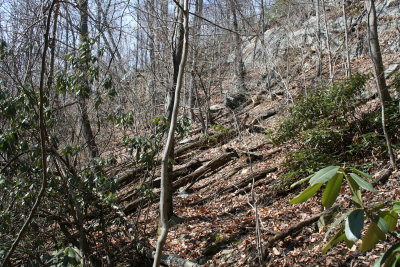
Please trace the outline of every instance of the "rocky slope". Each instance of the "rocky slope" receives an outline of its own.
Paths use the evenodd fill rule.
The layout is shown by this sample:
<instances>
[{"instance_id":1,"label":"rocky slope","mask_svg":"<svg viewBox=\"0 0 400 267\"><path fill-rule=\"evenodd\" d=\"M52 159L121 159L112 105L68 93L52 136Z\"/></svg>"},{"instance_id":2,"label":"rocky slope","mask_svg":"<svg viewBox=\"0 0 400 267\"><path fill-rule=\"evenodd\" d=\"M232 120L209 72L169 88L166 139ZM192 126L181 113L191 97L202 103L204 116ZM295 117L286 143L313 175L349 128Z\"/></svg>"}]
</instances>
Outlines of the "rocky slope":
<instances>
[{"instance_id":1,"label":"rocky slope","mask_svg":"<svg viewBox=\"0 0 400 267\"><path fill-rule=\"evenodd\" d=\"M193 125L192 133L189 137L178 141L176 164L174 168L174 184L176 191L174 198L175 212L179 220L174 222L167 239L165 253L172 254L197 264L208 266L260 266L260 254L267 266L370 266L377 258L395 240L387 239L370 252L361 253L355 248L349 250L341 243L324 255L320 252L326 242L324 238L326 227L318 228L312 219L321 212L320 194L305 203L297 205L289 205L289 201L297 194L299 189L289 189L278 176L284 171L282 163L289 152L297 151L299 147L289 143L277 147L267 141L265 131L276 130L287 113L287 108L300 92L321 83L321 79L327 79L327 62L325 50L323 78L315 78L316 40L315 17L311 16L291 32L284 26L275 26L264 33L265 44L254 38L246 42L244 47L245 63L253 101L240 109L233 111L223 106L222 99L213 99L213 104L218 104L212 113L215 125L206 136L201 134L197 125ZM158 204L134 195L137 184L145 178L140 171L129 174L118 195L119 203L133 219L139 214L139 221L149 245L155 247L157 235ZM398 72L400 35L399 27L400 1L387 0L377 2L380 26L379 30L387 75ZM353 70L365 73L371 71L371 64L366 52L365 14L362 1L356 1L346 9L351 13L351 62ZM343 78L343 21L339 7L331 7L328 13L332 54L336 57L334 65L337 79ZM365 195L370 202L386 198L397 199L400 195L400 176L398 172L386 172L384 180L376 185L378 193ZM294 56L290 61L290 75L285 77L281 66L288 48L285 44L289 43ZM387 161L370 170L376 179L382 178L381 170L388 170ZM349 197L345 194L338 201L342 212L349 208ZM375 105L377 101L372 90L367 95L368 101L363 108ZM294 231L282 236L278 235L289 229ZM301 227L293 229L300 222L307 222ZM152 192L157 195L159 191L156 187ZM368 88L373 88L372 78ZM160 175L157 168L154 177ZM324 48L326 38L322 38ZM153 185L157 186L157 178Z\"/></svg>"}]
</instances>

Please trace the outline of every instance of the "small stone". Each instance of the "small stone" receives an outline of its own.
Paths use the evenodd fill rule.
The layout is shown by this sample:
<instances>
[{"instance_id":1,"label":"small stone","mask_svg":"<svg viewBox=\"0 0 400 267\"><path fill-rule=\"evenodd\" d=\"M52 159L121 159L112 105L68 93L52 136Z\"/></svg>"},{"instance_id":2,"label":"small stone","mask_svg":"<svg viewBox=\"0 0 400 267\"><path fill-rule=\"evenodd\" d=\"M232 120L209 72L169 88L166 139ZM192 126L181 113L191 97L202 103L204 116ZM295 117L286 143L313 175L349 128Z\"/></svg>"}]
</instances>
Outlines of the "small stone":
<instances>
[{"instance_id":1,"label":"small stone","mask_svg":"<svg viewBox=\"0 0 400 267\"><path fill-rule=\"evenodd\" d=\"M215 105L210 106L210 110L211 112L218 111L224 109L224 107L220 105L217 104Z\"/></svg>"},{"instance_id":2,"label":"small stone","mask_svg":"<svg viewBox=\"0 0 400 267\"><path fill-rule=\"evenodd\" d=\"M275 247L271 250L273 250L273 254L277 256L279 256L281 254L279 250Z\"/></svg>"}]
</instances>

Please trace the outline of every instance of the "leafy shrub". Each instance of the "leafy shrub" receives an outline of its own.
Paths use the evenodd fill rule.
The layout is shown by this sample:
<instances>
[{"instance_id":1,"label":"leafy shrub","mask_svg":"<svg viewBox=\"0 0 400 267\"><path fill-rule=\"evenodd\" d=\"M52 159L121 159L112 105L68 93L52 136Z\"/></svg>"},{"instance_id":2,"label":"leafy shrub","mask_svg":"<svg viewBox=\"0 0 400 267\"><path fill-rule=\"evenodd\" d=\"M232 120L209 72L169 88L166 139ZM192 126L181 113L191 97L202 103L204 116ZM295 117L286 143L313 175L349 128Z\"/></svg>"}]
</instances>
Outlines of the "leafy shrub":
<instances>
[{"instance_id":1,"label":"leafy shrub","mask_svg":"<svg viewBox=\"0 0 400 267\"><path fill-rule=\"evenodd\" d=\"M230 129L225 128L223 125L219 124L215 125L213 125L212 124L211 129L215 131L215 135L219 137L220 136L225 136L229 135L231 131L230 130Z\"/></svg>"},{"instance_id":2,"label":"leafy shrub","mask_svg":"<svg viewBox=\"0 0 400 267\"><path fill-rule=\"evenodd\" d=\"M327 153L321 153L318 149L310 148L306 148L300 150L300 151L288 154L283 164L283 168L285 171L285 173L281 174L281 186L285 187L289 186L303 176L307 176L312 173L326 165L335 164L336 162L335 158L326 154Z\"/></svg>"},{"instance_id":3,"label":"leafy shrub","mask_svg":"<svg viewBox=\"0 0 400 267\"><path fill-rule=\"evenodd\" d=\"M295 198L290 201L291 204L301 203L306 201L310 198L325 184L325 188L321 198L322 205L326 208L330 208L336 201L341 191L343 180L347 181L352 197L354 208L348 211L337 219L326 233L325 238L329 236L330 232L340 225L342 225L333 237L322 250L324 254L333 246L342 241L344 241L347 247L351 249L358 240L362 240L359 250L363 252L373 249L379 241L386 239L386 235L389 235L395 231L400 211L400 202L392 200L386 200L379 203L371 203L365 204L362 195L362 189L375 193L375 189L366 179L371 179L371 176L359 170L352 168L333 166L329 166L306 178L299 181L292 185L292 187L309 180L309 186ZM396 244L381 257L376 264L378 266L397 266L400 262L400 243ZM370 221L366 233L362 237L362 233L366 221Z\"/></svg>"},{"instance_id":4,"label":"leafy shrub","mask_svg":"<svg viewBox=\"0 0 400 267\"><path fill-rule=\"evenodd\" d=\"M150 168L154 167L154 159L157 154L160 150L162 145L163 138L167 132L169 128L169 124L166 117L162 116L158 116L153 119L154 130L154 134L148 137L129 137L125 135L123 138L124 145L126 146L129 153L132 154L135 152L135 158L137 163L144 167ZM191 120L184 116L178 118L176 132L181 138L189 134L191 127Z\"/></svg>"},{"instance_id":5,"label":"leafy shrub","mask_svg":"<svg viewBox=\"0 0 400 267\"><path fill-rule=\"evenodd\" d=\"M289 117L282 123L272 140L276 144L281 144L297 136L303 132L319 125L327 127L336 126L343 126L349 119L357 106L357 101L360 97L361 93L364 88L368 75L356 74L350 78L335 84L325 89L321 88L313 91L308 95L302 95L291 108Z\"/></svg>"},{"instance_id":6,"label":"leafy shrub","mask_svg":"<svg viewBox=\"0 0 400 267\"><path fill-rule=\"evenodd\" d=\"M270 138L274 144L281 144L296 137L301 146L300 151L290 154L286 158L283 165L285 170L281 175L284 185L288 185L302 176L310 174L323 166L339 163L353 142L354 130L349 127L350 121L354 120L353 114L356 108L366 81L367 75L356 74L351 78L337 83L324 89L315 90L306 96L302 95L292 107L288 118L284 120L275 134L270 134ZM354 153L357 147L352 147Z\"/></svg>"}]
</instances>

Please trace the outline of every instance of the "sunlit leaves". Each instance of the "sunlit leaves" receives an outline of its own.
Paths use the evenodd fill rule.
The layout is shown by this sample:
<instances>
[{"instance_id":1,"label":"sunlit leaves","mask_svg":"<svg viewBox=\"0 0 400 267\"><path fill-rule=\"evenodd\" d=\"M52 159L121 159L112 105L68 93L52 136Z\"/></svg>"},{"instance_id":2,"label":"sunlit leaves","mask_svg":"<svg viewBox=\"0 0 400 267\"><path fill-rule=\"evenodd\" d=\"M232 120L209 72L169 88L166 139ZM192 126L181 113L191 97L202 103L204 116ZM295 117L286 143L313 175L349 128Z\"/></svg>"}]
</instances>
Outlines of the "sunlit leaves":
<instances>
[{"instance_id":1,"label":"sunlit leaves","mask_svg":"<svg viewBox=\"0 0 400 267\"><path fill-rule=\"evenodd\" d=\"M346 175L347 180L352 194L352 199L354 202L358 207L362 207L363 204L361 192L359 185L350 177L352 176Z\"/></svg>"},{"instance_id":2,"label":"sunlit leaves","mask_svg":"<svg viewBox=\"0 0 400 267\"><path fill-rule=\"evenodd\" d=\"M306 201L314 195L319 189L322 185L321 183L317 184L311 185L310 186L297 196L288 203L293 204L301 203Z\"/></svg>"},{"instance_id":3,"label":"sunlit leaves","mask_svg":"<svg viewBox=\"0 0 400 267\"><path fill-rule=\"evenodd\" d=\"M327 208L331 207L336 200L340 192L341 187L343 179L343 173L336 173L328 182L322 197L322 204L323 204L325 208Z\"/></svg>"},{"instance_id":4,"label":"sunlit leaves","mask_svg":"<svg viewBox=\"0 0 400 267\"><path fill-rule=\"evenodd\" d=\"M290 186L290 188L294 188L294 187L307 181L315 175L313 174L311 175L309 175L309 176L298 181L294 183Z\"/></svg>"},{"instance_id":5,"label":"sunlit leaves","mask_svg":"<svg viewBox=\"0 0 400 267\"><path fill-rule=\"evenodd\" d=\"M309 181L310 185L313 185L319 183L324 183L327 181L328 181L335 176L339 169L339 167L335 166L329 166L317 172Z\"/></svg>"},{"instance_id":6,"label":"sunlit leaves","mask_svg":"<svg viewBox=\"0 0 400 267\"><path fill-rule=\"evenodd\" d=\"M343 241L349 249L354 245L356 241L363 239L359 250L364 252L374 248L378 242L385 239L387 234L395 230L397 225L400 209L400 202L394 202L390 208L387 203L382 203L370 208L364 207L361 188L374 193L376 192L372 185L367 181L362 178L371 179L370 175L358 170L351 168L329 166L306 178L292 185L293 186L309 180L310 186L289 202L292 204L300 203L305 201L314 195L323 184L327 184L322 197L322 203L326 209L331 207L336 200L341 190L343 179L345 177L349 186L353 202L357 208L349 211L342 215L334 222L326 233L325 238L340 224L344 221L344 224L322 250L322 253L326 253L333 245ZM400 263L400 244L397 244L384 254L374 266L397 266L396 264ZM368 229L363 237L362 234L366 218L369 218Z\"/></svg>"},{"instance_id":7,"label":"sunlit leaves","mask_svg":"<svg viewBox=\"0 0 400 267\"><path fill-rule=\"evenodd\" d=\"M358 185L366 190L370 191L375 193L375 190L371 184L364 180L356 174L352 173L349 174Z\"/></svg>"},{"instance_id":8,"label":"sunlit leaves","mask_svg":"<svg viewBox=\"0 0 400 267\"><path fill-rule=\"evenodd\" d=\"M326 239L330 232L343 221L348 217L351 212L352 211L349 211L347 212L341 216L333 223L325 234L324 239Z\"/></svg>"},{"instance_id":9,"label":"sunlit leaves","mask_svg":"<svg viewBox=\"0 0 400 267\"><path fill-rule=\"evenodd\" d=\"M367 231L367 232L363 238L362 245L361 243L360 250L361 252L365 252L375 247L375 245L380 241L378 240L382 240L385 238L385 234L380 230L376 223L372 221Z\"/></svg>"}]
</instances>

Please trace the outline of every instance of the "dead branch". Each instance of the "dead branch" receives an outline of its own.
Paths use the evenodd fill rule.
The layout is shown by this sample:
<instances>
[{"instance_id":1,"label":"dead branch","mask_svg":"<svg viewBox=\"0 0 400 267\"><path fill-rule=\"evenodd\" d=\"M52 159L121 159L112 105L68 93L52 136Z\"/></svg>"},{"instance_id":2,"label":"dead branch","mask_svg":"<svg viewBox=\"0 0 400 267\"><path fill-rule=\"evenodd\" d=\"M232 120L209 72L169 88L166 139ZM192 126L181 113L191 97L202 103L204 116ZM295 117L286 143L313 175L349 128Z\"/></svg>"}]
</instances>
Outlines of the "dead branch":
<instances>
[{"instance_id":1,"label":"dead branch","mask_svg":"<svg viewBox=\"0 0 400 267\"><path fill-rule=\"evenodd\" d=\"M203 175L208 172L216 169L224 165L230 161L231 161L233 157L237 157L237 156L236 152L229 152L223 154L216 158L212 160L192 173L180 179L173 184L174 191L175 190L176 190L192 181L193 181L199 178Z\"/></svg>"},{"instance_id":2,"label":"dead branch","mask_svg":"<svg viewBox=\"0 0 400 267\"><path fill-rule=\"evenodd\" d=\"M278 114L278 110L273 110L262 114L254 119L253 119L249 125L251 127L255 125L261 121L265 120L277 114Z\"/></svg>"}]
</instances>

